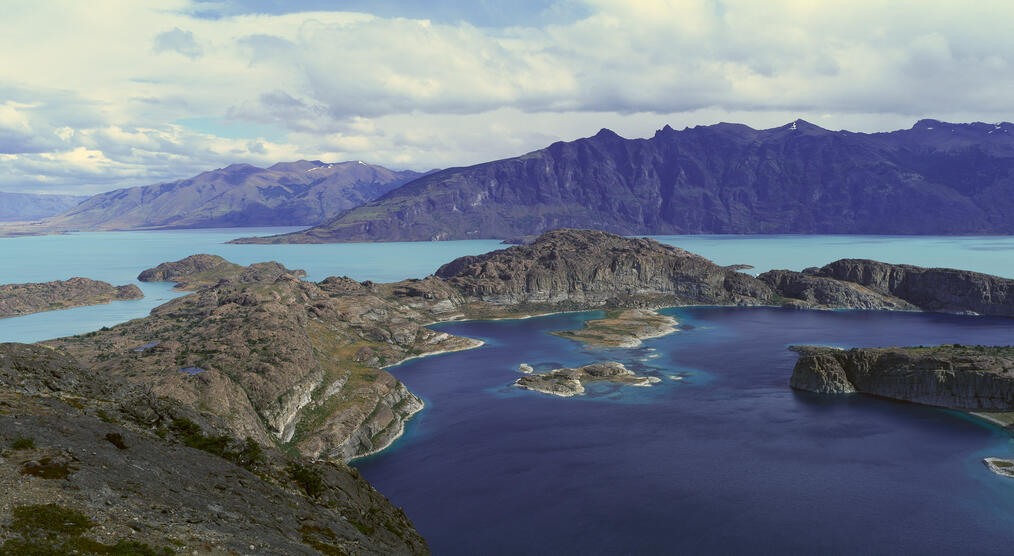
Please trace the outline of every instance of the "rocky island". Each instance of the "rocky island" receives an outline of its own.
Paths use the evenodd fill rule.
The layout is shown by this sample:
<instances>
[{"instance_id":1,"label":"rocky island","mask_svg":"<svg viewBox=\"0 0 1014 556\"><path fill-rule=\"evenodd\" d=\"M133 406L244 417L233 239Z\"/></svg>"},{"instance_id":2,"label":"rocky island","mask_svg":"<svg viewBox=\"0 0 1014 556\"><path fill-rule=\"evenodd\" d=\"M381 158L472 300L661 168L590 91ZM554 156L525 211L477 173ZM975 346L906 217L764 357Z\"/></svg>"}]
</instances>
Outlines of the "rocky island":
<instances>
[{"instance_id":1,"label":"rocky island","mask_svg":"<svg viewBox=\"0 0 1014 556\"><path fill-rule=\"evenodd\" d=\"M826 347L798 346L791 348L801 354L789 382L792 388L826 394L862 393L892 399L963 411L1012 431L1014 426L1014 346L979 346L943 345L927 347L857 348L846 350ZM984 463L992 472L1014 478L1014 461L998 458L985 458Z\"/></svg>"},{"instance_id":2,"label":"rocky island","mask_svg":"<svg viewBox=\"0 0 1014 556\"><path fill-rule=\"evenodd\" d=\"M642 345L642 340L664 336L677 331L678 322L673 318L647 309L609 310L604 318L585 321L583 329L577 330L555 331L550 334L582 342L594 347L633 348Z\"/></svg>"},{"instance_id":3,"label":"rocky island","mask_svg":"<svg viewBox=\"0 0 1014 556\"><path fill-rule=\"evenodd\" d=\"M0 318L20 316L40 312L65 309L76 307L109 303L115 300L130 300L143 298L143 292L134 284L115 286L106 282L79 277L75 277L67 280L44 282L0 285Z\"/></svg>"},{"instance_id":4,"label":"rocky island","mask_svg":"<svg viewBox=\"0 0 1014 556\"><path fill-rule=\"evenodd\" d=\"M598 382L606 382L634 386L650 386L661 381L658 377L638 376L619 362L597 362L577 368L561 368L542 373L531 373L517 379L513 384L521 388L563 397L569 397L584 394L586 384Z\"/></svg>"}]
</instances>

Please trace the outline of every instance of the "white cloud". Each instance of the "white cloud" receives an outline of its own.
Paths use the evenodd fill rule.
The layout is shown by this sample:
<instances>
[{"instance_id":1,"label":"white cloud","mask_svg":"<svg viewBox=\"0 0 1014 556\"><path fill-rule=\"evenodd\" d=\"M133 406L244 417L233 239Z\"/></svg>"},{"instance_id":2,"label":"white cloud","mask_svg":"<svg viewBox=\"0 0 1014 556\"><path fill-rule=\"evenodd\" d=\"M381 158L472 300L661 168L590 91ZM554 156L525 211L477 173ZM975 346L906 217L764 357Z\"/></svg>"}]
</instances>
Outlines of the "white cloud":
<instances>
[{"instance_id":1,"label":"white cloud","mask_svg":"<svg viewBox=\"0 0 1014 556\"><path fill-rule=\"evenodd\" d=\"M315 12L200 19L189 0L175 0L162 6L123 0L106 3L101 13L88 3L71 1L12 4L0 26L0 144L0 188L96 191L181 177L234 162L264 164L296 158L355 159L417 169L473 163L520 153L609 127L629 136L644 136L668 122L677 127L727 120L764 128L802 116L827 127L873 130L906 127L919 117L992 121L1010 118L1014 73L1014 35L988 31L1014 14L1014 5L994 0L970 3L918 0L877 1L737 0L587 0L582 20L538 26L494 28L337 12ZM231 139L173 123L196 118L221 119L275 126L278 134Z\"/></svg>"}]
</instances>

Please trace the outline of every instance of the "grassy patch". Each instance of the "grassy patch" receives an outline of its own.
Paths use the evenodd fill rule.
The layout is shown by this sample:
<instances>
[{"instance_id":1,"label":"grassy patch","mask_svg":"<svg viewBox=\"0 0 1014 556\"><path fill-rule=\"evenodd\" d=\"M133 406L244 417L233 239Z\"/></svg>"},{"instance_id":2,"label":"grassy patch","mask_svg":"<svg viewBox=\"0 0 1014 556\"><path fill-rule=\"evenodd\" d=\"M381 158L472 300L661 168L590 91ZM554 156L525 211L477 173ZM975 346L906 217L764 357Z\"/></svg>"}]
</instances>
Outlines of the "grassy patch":
<instances>
[{"instance_id":1,"label":"grassy patch","mask_svg":"<svg viewBox=\"0 0 1014 556\"><path fill-rule=\"evenodd\" d=\"M63 479L70 475L76 468L67 463L54 462L51 458L46 457L36 461L30 461L23 464L20 473L46 479Z\"/></svg>"},{"instance_id":2,"label":"grassy patch","mask_svg":"<svg viewBox=\"0 0 1014 556\"><path fill-rule=\"evenodd\" d=\"M42 504L14 507L12 520L8 528L12 535L0 547L0 556L12 555L55 556L70 554L126 556L167 556L175 552L167 548L156 549L146 544L122 539L113 545L106 545L81 535L96 525L86 515L79 511L54 504Z\"/></svg>"},{"instance_id":3,"label":"grassy patch","mask_svg":"<svg viewBox=\"0 0 1014 556\"><path fill-rule=\"evenodd\" d=\"M254 467L263 460L262 448L256 441L249 437L241 444L237 446L228 435L214 436L205 435L199 425L185 418L175 418L169 428L184 445L210 453L246 468Z\"/></svg>"},{"instance_id":4,"label":"grassy patch","mask_svg":"<svg viewBox=\"0 0 1014 556\"><path fill-rule=\"evenodd\" d=\"M27 437L22 437L18 436L20 437L15 438L10 445L10 448L14 450L26 450L35 448L35 442L33 438Z\"/></svg>"},{"instance_id":5,"label":"grassy patch","mask_svg":"<svg viewBox=\"0 0 1014 556\"><path fill-rule=\"evenodd\" d=\"M325 555L334 556L345 556L348 554L337 545L338 539L332 529L306 525L302 525L299 530L302 536L302 542Z\"/></svg>"}]
</instances>

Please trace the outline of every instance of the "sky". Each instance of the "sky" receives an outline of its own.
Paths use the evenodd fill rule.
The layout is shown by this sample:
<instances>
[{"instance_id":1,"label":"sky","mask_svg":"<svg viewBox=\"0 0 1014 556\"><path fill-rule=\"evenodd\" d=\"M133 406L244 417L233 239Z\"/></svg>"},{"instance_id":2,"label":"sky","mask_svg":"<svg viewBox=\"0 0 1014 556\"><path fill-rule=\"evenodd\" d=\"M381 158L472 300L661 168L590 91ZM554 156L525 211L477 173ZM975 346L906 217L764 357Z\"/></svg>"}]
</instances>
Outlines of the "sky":
<instances>
[{"instance_id":1,"label":"sky","mask_svg":"<svg viewBox=\"0 0 1014 556\"><path fill-rule=\"evenodd\" d=\"M466 165L523 154L558 141L590 136L605 126L626 137L647 137L666 124L678 128L732 121L767 129L801 118L826 128L873 132L909 128L921 117L953 121L1009 121L1014 110L1014 4L1006 0L963 2L924 0L515 0L507 3L488 0L285 0L48 1L10 0L0 21L0 191L86 194L189 177L204 171L240 162L263 166L290 160L360 160L393 168L422 170Z\"/></svg>"}]
</instances>

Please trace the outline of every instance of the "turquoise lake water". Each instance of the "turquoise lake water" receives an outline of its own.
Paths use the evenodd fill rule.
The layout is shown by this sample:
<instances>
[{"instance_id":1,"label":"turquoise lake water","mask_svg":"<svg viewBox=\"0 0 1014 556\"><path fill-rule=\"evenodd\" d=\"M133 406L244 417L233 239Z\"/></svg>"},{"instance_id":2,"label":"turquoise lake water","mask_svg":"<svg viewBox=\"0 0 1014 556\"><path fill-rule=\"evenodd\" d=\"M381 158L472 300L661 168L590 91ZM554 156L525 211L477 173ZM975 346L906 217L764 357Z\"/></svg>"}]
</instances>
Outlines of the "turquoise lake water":
<instances>
[{"instance_id":1,"label":"turquoise lake water","mask_svg":"<svg viewBox=\"0 0 1014 556\"><path fill-rule=\"evenodd\" d=\"M181 293L172 291L171 284L142 284L135 279L143 269L198 253L218 254L240 265L273 260L308 272L307 279L316 281L332 275L346 275L355 279L385 282L424 277L454 258L507 247L494 240L300 245L231 245L224 243L237 237L284 233L301 228L228 228L224 229L86 233L18 238L0 238L0 283L39 282L81 276L118 284L136 283L146 295L143 299L0 320L0 341L30 342L86 332L147 315L152 308ZM846 257L867 258L926 266L951 266L1014 278L1014 238L994 236L770 236L715 236L657 236L657 240L690 250L722 264L751 264L753 275L776 267L798 270Z\"/></svg>"}]
</instances>

